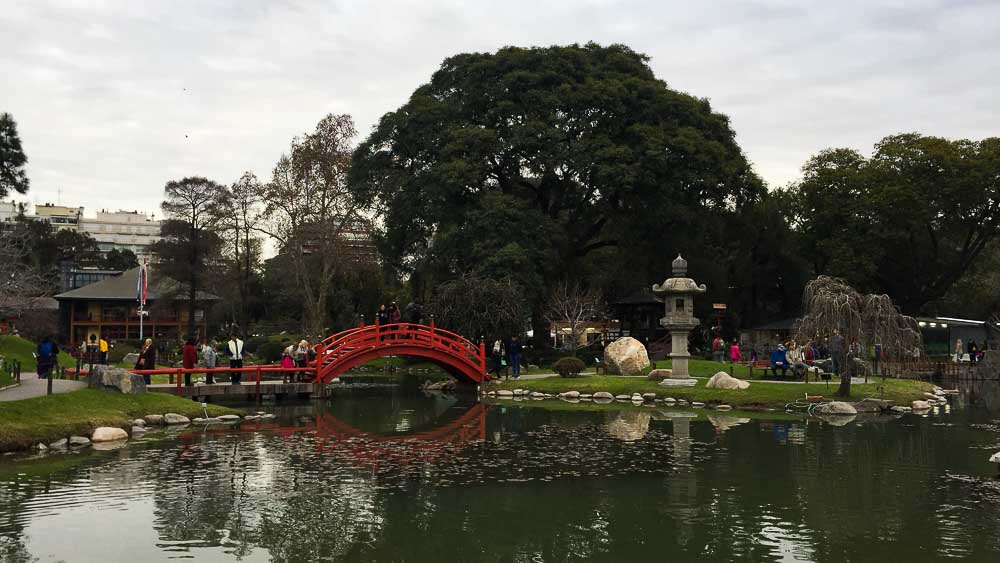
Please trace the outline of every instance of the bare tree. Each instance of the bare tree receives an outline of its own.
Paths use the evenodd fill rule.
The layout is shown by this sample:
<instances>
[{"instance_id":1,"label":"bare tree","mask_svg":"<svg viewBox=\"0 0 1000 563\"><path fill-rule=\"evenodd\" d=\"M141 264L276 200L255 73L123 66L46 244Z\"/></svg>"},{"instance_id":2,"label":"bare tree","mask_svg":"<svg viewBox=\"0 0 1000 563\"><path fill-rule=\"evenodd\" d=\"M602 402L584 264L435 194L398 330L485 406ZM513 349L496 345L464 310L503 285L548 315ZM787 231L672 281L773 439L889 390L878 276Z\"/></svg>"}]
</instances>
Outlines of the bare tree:
<instances>
[{"instance_id":1,"label":"bare tree","mask_svg":"<svg viewBox=\"0 0 1000 563\"><path fill-rule=\"evenodd\" d=\"M49 295L51 291L49 280L36 268L31 265L28 259L31 251L30 241L25 230L18 229L0 229L0 317L19 317L35 307L37 298Z\"/></svg>"},{"instance_id":2,"label":"bare tree","mask_svg":"<svg viewBox=\"0 0 1000 563\"><path fill-rule=\"evenodd\" d=\"M253 275L260 262L262 250L262 243L258 231L263 212L261 196L264 190L263 186L254 174L248 171L243 174L240 179L227 188L227 196L221 199L216 211L218 219L223 248L236 280L239 294L239 304L235 321L245 330L249 323L249 305Z\"/></svg>"},{"instance_id":3,"label":"bare tree","mask_svg":"<svg viewBox=\"0 0 1000 563\"><path fill-rule=\"evenodd\" d=\"M840 278L820 276L807 284L803 296L803 309L805 316L798 322L796 338L802 342L828 337L843 337L845 346L842 350L830 351L841 356L834 359L841 365L841 382L837 392L837 396L846 397L850 394L851 378L857 370L858 363L848 353L851 349L865 351L871 346L882 345L882 358L900 360L910 356L923 345L917 322L911 317L902 315L887 295L860 294Z\"/></svg>"},{"instance_id":4,"label":"bare tree","mask_svg":"<svg viewBox=\"0 0 1000 563\"><path fill-rule=\"evenodd\" d=\"M294 269L291 273L303 296L303 322L305 330L311 337L323 336L327 314L327 300L334 280L349 262L350 234L359 230L358 224L365 219L359 215L358 207L346 185L346 178L351 159L352 145L357 133L350 115L331 115L321 119L313 133L293 140L289 154L283 155L273 170L272 181L264 186L260 195L264 205L263 220L258 229L277 241L279 253L287 253Z\"/></svg>"},{"instance_id":5,"label":"bare tree","mask_svg":"<svg viewBox=\"0 0 1000 563\"><path fill-rule=\"evenodd\" d=\"M549 295L544 311L545 318L557 333L565 335L563 348L574 354L581 347L580 340L585 333L588 325L593 319L601 313L603 300L600 292L592 289L585 289L576 284L572 285L564 282L556 286Z\"/></svg>"}]
</instances>

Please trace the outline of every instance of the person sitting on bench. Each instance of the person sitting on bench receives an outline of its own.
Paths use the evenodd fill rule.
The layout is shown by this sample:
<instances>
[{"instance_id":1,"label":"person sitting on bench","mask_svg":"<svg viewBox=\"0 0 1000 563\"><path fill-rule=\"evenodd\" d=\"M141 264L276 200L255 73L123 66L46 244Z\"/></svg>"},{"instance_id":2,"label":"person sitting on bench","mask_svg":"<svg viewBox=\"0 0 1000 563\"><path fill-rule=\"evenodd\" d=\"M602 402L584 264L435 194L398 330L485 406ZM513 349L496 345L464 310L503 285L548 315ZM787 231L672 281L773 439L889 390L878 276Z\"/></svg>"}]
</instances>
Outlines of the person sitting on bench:
<instances>
[{"instance_id":1,"label":"person sitting on bench","mask_svg":"<svg viewBox=\"0 0 1000 563\"><path fill-rule=\"evenodd\" d=\"M779 368L781 371L781 376L785 377L787 370L790 368L786 354L786 349L783 344L779 344L770 354L771 369L775 377L777 377Z\"/></svg>"}]
</instances>

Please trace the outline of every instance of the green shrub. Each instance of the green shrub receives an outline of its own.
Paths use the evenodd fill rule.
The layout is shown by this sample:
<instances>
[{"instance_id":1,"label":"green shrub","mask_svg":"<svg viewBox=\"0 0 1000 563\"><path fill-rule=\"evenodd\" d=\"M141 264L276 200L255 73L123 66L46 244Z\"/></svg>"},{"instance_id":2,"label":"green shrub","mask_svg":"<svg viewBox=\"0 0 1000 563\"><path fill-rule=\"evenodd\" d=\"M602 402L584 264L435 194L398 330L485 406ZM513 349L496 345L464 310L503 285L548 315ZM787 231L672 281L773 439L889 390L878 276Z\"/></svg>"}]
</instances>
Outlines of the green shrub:
<instances>
[{"instance_id":1,"label":"green shrub","mask_svg":"<svg viewBox=\"0 0 1000 563\"><path fill-rule=\"evenodd\" d=\"M560 376L565 378L578 377L585 368L586 367L584 362L578 358L574 357L564 357L555 362L553 367Z\"/></svg>"},{"instance_id":2,"label":"green shrub","mask_svg":"<svg viewBox=\"0 0 1000 563\"><path fill-rule=\"evenodd\" d=\"M255 354L267 363L275 363L281 360L282 351L287 347L287 343L272 341L260 343Z\"/></svg>"}]
</instances>

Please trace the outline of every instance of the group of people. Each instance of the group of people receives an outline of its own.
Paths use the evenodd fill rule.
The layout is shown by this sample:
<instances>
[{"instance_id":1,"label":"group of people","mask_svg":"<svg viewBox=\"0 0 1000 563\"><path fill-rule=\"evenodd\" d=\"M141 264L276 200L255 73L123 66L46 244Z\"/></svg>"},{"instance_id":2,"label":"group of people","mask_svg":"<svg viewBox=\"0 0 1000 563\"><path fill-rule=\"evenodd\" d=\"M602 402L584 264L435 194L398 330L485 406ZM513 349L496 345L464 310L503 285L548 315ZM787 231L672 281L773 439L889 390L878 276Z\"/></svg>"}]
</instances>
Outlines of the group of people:
<instances>
[{"instance_id":1,"label":"group of people","mask_svg":"<svg viewBox=\"0 0 1000 563\"><path fill-rule=\"evenodd\" d=\"M183 370L191 370L196 368L200 358L204 368L216 368L219 355L216 342L203 339L199 345L193 337L187 339L181 349L182 365ZM138 358L133 369L140 370L156 370L157 350L151 338L146 338L138 353ZM244 344L237 334L232 334L228 342L225 351L229 358L229 367L235 370L243 367ZM230 374L230 381L234 386L242 383L242 372L233 370ZM206 373L206 384L215 384L214 373L210 371ZM183 374L185 386L192 386L191 373L187 372ZM147 384L151 383L151 378L149 374L144 374L143 378Z\"/></svg>"},{"instance_id":2,"label":"group of people","mask_svg":"<svg viewBox=\"0 0 1000 563\"><path fill-rule=\"evenodd\" d=\"M521 372L521 362L523 350L523 344L518 336L516 335L509 338L499 338L495 340L491 349L491 365L490 373L498 376L502 373L506 374L507 378L519 379Z\"/></svg>"},{"instance_id":3,"label":"group of people","mask_svg":"<svg viewBox=\"0 0 1000 563\"><path fill-rule=\"evenodd\" d=\"M299 368L303 368L307 367L310 357L315 354L314 349L307 340L303 339L297 345L294 343L288 345L282 352L281 367L285 369ZM299 372L286 372L282 378L286 381L301 381L307 375L304 370Z\"/></svg>"},{"instance_id":4,"label":"group of people","mask_svg":"<svg viewBox=\"0 0 1000 563\"><path fill-rule=\"evenodd\" d=\"M968 345L963 345L963 340L960 338L956 340L955 352L951 359L956 363L967 362L976 363L980 362L985 356L985 350L979 347L974 340L970 340Z\"/></svg>"}]
</instances>

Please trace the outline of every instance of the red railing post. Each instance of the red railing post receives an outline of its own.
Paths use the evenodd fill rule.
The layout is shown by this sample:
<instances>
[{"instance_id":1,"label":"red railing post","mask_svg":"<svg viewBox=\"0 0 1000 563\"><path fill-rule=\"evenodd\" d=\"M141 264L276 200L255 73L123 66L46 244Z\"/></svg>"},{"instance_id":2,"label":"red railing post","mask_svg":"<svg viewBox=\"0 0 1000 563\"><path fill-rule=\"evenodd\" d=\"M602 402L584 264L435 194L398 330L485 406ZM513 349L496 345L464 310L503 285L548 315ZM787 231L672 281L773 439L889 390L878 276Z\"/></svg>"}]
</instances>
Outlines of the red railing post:
<instances>
[{"instance_id":1,"label":"red railing post","mask_svg":"<svg viewBox=\"0 0 1000 563\"><path fill-rule=\"evenodd\" d=\"M377 319L376 322L374 326L375 340L375 345L377 346L380 340L380 329L381 325L379 321Z\"/></svg>"},{"instance_id":2,"label":"red railing post","mask_svg":"<svg viewBox=\"0 0 1000 563\"><path fill-rule=\"evenodd\" d=\"M430 326L430 346L433 350L435 343L435 318L434 314L431 314L429 328Z\"/></svg>"},{"instance_id":3,"label":"red railing post","mask_svg":"<svg viewBox=\"0 0 1000 563\"><path fill-rule=\"evenodd\" d=\"M482 335L479 345L479 367L481 378L481 380L484 380L486 375L486 353L485 340Z\"/></svg>"},{"instance_id":4,"label":"red railing post","mask_svg":"<svg viewBox=\"0 0 1000 563\"><path fill-rule=\"evenodd\" d=\"M177 396L181 396L182 392L182 378L181 371L179 368L176 373L176 392Z\"/></svg>"},{"instance_id":5,"label":"red railing post","mask_svg":"<svg viewBox=\"0 0 1000 563\"><path fill-rule=\"evenodd\" d=\"M261 396L260 385L261 387L261 367L258 365L256 368L256 377L255 390L257 399L260 400Z\"/></svg>"}]
</instances>

